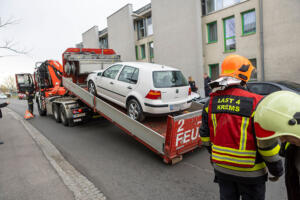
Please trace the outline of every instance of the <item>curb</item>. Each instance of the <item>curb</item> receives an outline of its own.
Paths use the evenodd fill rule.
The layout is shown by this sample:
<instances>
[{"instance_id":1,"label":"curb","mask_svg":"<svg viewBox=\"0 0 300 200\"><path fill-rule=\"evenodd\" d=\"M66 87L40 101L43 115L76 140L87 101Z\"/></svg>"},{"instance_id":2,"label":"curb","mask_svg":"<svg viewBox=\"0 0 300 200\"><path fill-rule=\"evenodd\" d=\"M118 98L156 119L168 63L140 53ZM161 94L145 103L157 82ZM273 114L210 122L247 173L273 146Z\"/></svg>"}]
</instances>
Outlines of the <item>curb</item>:
<instances>
[{"instance_id":1,"label":"curb","mask_svg":"<svg viewBox=\"0 0 300 200\"><path fill-rule=\"evenodd\" d=\"M107 199L101 191L97 187L78 171L67 161L66 161L62 155L52 143L34 127L30 123L26 121L19 115L14 111L8 108L5 108L11 116L13 116L16 120L20 121L29 134L33 139L39 147L47 159L58 174L61 178L67 187L73 194L76 200L105 200Z\"/></svg>"}]
</instances>

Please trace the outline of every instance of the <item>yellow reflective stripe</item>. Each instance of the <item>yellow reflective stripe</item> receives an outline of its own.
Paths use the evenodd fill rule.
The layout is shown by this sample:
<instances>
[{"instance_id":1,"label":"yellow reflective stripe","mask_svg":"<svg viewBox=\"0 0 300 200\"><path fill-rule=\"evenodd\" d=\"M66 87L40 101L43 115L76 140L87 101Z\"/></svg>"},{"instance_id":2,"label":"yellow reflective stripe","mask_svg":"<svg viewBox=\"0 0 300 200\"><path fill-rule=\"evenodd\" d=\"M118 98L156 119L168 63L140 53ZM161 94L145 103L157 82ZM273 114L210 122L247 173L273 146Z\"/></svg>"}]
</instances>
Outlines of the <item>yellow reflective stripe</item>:
<instances>
[{"instance_id":1,"label":"yellow reflective stripe","mask_svg":"<svg viewBox=\"0 0 300 200\"><path fill-rule=\"evenodd\" d=\"M211 114L213 124L214 132L214 137L216 134L216 128L217 124L216 119L216 114Z\"/></svg>"},{"instance_id":2,"label":"yellow reflective stripe","mask_svg":"<svg viewBox=\"0 0 300 200\"><path fill-rule=\"evenodd\" d=\"M242 119L241 130L240 145L239 149L241 150L245 150L246 149L247 137L247 131L250 119L251 118L243 117Z\"/></svg>"},{"instance_id":3,"label":"yellow reflective stripe","mask_svg":"<svg viewBox=\"0 0 300 200\"><path fill-rule=\"evenodd\" d=\"M247 172L256 171L262 169L266 167L266 165L263 161L262 163L255 164L254 167L250 168L245 168L232 166L221 164L216 163L216 165L220 166L221 167L237 171L249 171Z\"/></svg>"},{"instance_id":4,"label":"yellow reflective stripe","mask_svg":"<svg viewBox=\"0 0 300 200\"><path fill-rule=\"evenodd\" d=\"M264 150L258 149L259 153L263 156L267 156L266 157L270 156L274 156L278 154L280 150L280 146L279 143L276 147L270 150Z\"/></svg>"},{"instance_id":5,"label":"yellow reflective stripe","mask_svg":"<svg viewBox=\"0 0 300 200\"><path fill-rule=\"evenodd\" d=\"M210 137L201 137L202 142L210 142Z\"/></svg>"},{"instance_id":6,"label":"yellow reflective stripe","mask_svg":"<svg viewBox=\"0 0 300 200\"><path fill-rule=\"evenodd\" d=\"M237 156L246 157L254 157L255 159L256 155L256 152L252 153L244 152L245 151L238 152L234 152L226 150L221 150L213 147L213 151L219 153L225 153L229 155Z\"/></svg>"},{"instance_id":7,"label":"yellow reflective stripe","mask_svg":"<svg viewBox=\"0 0 300 200\"><path fill-rule=\"evenodd\" d=\"M256 150L246 150L240 151L240 150L228 147L218 146L219 145L214 145L213 148L215 147L216 148L226 150L230 150L230 151L238 153L243 152L249 153L249 155L256 155Z\"/></svg>"},{"instance_id":8,"label":"yellow reflective stripe","mask_svg":"<svg viewBox=\"0 0 300 200\"><path fill-rule=\"evenodd\" d=\"M223 161L227 162L232 163L243 165L252 165L254 164L256 159L254 158L239 158L225 155L217 154L214 152L212 154L212 158L215 160L219 161Z\"/></svg>"},{"instance_id":9,"label":"yellow reflective stripe","mask_svg":"<svg viewBox=\"0 0 300 200\"><path fill-rule=\"evenodd\" d=\"M208 114L208 107L206 107L205 110Z\"/></svg>"},{"instance_id":10,"label":"yellow reflective stripe","mask_svg":"<svg viewBox=\"0 0 300 200\"><path fill-rule=\"evenodd\" d=\"M285 149L286 151L289 146L290 144L288 141L285 146Z\"/></svg>"},{"instance_id":11,"label":"yellow reflective stripe","mask_svg":"<svg viewBox=\"0 0 300 200\"><path fill-rule=\"evenodd\" d=\"M255 114L255 111L254 111L251 116L251 118L253 118Z\"/></svg>"}]
</instances>

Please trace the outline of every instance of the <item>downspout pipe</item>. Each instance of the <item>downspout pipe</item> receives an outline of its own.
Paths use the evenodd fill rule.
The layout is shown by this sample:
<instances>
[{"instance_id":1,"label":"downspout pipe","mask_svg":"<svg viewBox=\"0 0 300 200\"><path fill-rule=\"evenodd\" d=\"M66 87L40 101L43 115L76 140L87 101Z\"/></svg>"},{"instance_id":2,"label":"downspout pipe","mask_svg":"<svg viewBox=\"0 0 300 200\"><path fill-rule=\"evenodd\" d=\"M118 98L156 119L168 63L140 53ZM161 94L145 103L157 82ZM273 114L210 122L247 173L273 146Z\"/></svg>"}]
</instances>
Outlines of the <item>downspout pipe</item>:
<instances>
[{"instance_id":1,"label":"downspout pipe","mask_svg":"<svg viewBox=\"0 0 300 200\"><path fill-rule=\"evenodd\" d=\"M263 0L259 0L259 10L260 14L259 12L260 24L260 45L261 61L261 77L264 82L265 79L265 75L264 58L264 40L263 33L264 35L263 26Z\"/></svg>"}]
</instances>

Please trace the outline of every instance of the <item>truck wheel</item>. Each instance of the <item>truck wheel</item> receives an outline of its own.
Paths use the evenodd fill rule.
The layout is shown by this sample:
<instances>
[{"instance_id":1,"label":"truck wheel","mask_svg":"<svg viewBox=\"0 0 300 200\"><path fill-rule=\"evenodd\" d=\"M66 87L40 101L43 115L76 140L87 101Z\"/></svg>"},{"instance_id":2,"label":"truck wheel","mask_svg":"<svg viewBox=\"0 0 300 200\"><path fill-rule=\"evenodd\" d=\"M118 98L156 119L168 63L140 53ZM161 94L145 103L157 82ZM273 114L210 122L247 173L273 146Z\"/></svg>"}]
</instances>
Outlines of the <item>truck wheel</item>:
<instances>
[{"instance_id":1,"label":"truck wheel","mask_svg":"<svg viewBox=\"0 0 300 200\"><path fill-rule=\"evenodd\" d=\"M89 81L88 87L88 91L92 94L96 96L97 94L96 88L94 83L92 82L94 81Z\"/></svg>"},{"instance_id":2,"label":"truck wheel","mask_svg":"<svg viewBox=\"0 0 300 200\"><path fill-rule=\"evenodd\" d=\"M53 107L53 115L56 122L59 123L61 122L61 119L59 111L59 106L56 104L54 104Z\"/></svg>"},{"instance_id":3,"label":"truck wheel","mask_svg":"<svg viewBox=\"0 0 300 200\"><path fill-rule=\"evenodd\" d=\"M143 112L142 108L138 101L136 99L133 99L129 100L129 101L127 105L127 114L133 119L141 122L145 120L145 116Z\"/></svg>"},{"instance_id":4,"label":"truck wheel","mask_svg":"<svg viewBox=\"0 0 300 200\"><path fill-rule=\"evenodd\" d=\"M38 111L40 116L46 116L46 112L47 114L46 109L43 109L41 103L42 103L40 98L38 98L36 102L37 102Z\"/></svg>"},{"instance_id":5,"label":"truck wheel","mask_svg":"<svg viewBox=\"0 0 300 200\"><path fill-rule=\"evenodd\" d=\"M65 108L61 105L60 108L60 112L59 110L60 116L61 121L64 126L68 126L68 120L66 114Z\"/></svg>"}]
</instances>

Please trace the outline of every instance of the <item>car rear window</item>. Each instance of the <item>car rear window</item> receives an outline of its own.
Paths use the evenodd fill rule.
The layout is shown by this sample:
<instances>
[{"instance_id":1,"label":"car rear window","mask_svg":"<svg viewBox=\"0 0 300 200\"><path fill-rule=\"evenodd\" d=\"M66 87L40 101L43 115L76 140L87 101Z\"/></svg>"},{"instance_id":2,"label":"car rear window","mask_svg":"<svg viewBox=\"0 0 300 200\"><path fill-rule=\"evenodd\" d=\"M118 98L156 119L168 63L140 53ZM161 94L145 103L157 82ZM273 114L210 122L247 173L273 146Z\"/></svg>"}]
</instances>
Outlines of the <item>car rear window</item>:
<instances>
[{"instance_id":1,"label":"car rear window","mask_svg":"<svg viewBox=\"0 0 300 200\"><path fill-rule=\"evenodd\" d=\"M292 82L286 81L279 81L276 83L278 83L285 86L286 87L293 90L300 92L300 84Z\"/></svg>"},{"instance_id":2,"label":"car rear window","mask_svg":"<svg viewBox=\"0 0 300 200\"><path fill-rule=\"evenodd\" d=\"M153 79L154 87L157 88L164 88L177 87L188 86L188 83L186 79L183 75L181 71L154 71L153 74Z\"/></svg>"}]
</instances>

